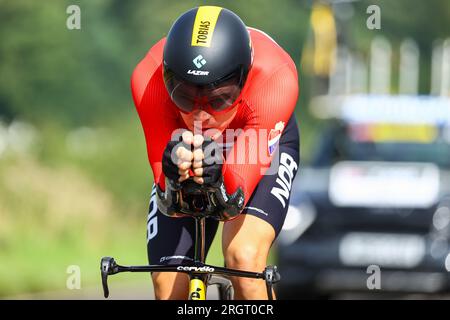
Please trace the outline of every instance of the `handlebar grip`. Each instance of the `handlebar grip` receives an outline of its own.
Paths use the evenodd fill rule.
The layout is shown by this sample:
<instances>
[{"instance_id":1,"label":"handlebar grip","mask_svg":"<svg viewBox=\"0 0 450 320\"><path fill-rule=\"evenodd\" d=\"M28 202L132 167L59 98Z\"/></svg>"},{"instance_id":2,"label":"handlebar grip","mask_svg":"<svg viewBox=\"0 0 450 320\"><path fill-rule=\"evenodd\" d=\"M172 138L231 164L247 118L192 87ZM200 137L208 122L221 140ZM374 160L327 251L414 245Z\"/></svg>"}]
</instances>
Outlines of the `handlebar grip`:
<instances>
[{"instance_id":1,"label":"handlebar grip","mask_svg":"<svg viewBox=\"0 0 450 320\"><path fill-rule=\"evenodd\" d=\"M118 272L118 268L117 264L114 259L115 258L109 257L104 257L101 259L101 263L100 267L101 271L102 285L105 299L109 297L109 290L107 281L108 277L108 275L114 274Z\"/></svg>"}]
</instances>

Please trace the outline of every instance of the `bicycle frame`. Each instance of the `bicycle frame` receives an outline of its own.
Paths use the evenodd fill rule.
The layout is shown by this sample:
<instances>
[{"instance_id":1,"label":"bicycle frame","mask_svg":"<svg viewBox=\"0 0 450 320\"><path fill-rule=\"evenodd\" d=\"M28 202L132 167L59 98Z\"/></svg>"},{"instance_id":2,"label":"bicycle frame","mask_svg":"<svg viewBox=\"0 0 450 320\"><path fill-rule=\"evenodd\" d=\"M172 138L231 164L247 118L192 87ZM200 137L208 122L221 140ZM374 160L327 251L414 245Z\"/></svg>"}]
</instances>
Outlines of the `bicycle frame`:
<instances>
[{"instance_id":1,"label":"bicycle frame","mask_svg":"<svg viewBox=\"0 0 450 320\"><path fill-rule=\"evenodd\" d=\"M278 282L281 278L276 266L267 266L263 272L251 272L209 265L205 264L205 216L193 217L195 220L195 245L194 258L193 263L172 265L157 265L135 266L124 266L118 265L112 257L104 257L101 261L101 273L103 289L105 298L109 297L109 290L107 280L109 275L125 272L180 272L188 274L190 279L189 284L189 300L206 300L206 295L208 278L212 275L243 277L259 279L265 280L267 292L269 300L273 300L272 288L274 283Z\"/></svg>"}]
</instances>

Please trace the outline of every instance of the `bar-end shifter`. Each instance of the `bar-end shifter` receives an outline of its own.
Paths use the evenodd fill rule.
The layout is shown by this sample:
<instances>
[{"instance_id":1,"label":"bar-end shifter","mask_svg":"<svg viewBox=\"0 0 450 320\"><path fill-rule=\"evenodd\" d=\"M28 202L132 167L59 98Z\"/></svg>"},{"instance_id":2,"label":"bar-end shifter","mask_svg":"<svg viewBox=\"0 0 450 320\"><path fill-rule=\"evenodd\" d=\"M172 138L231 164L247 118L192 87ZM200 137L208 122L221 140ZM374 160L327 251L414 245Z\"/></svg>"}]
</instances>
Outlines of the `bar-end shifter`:
<instances>
[{"instance_id":1,"label":"bar-end shifter","mask_svg":"<svg viewBox=\"0 0 450 320\"><path fill-rule=\"evenodd\" d=\"M100 265L101 271L102 282L104 297L108 298L109 294L109 290L107 280L109 275L112 275L118 273L119 269L117 264L114 259L115 258L109 257L103 257L101 260L101 267Z\"/></svg>"}]
</instances>

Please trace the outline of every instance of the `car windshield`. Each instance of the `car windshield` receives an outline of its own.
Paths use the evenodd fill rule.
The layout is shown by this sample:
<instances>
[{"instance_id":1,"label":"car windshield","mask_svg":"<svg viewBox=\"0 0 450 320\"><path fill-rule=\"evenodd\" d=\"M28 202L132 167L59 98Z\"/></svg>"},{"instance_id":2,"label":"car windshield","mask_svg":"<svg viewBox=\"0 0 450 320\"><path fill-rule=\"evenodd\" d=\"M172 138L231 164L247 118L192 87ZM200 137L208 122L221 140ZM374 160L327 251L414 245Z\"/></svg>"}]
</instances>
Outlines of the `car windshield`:
<instances>
[{"instance_id":1,"label":"car windshield","mask_svg":"<svg viewBox=\"0 0 450 320\"><path fill-rule=\"evenodd\" d=\"M345 151L349 160L354 160L367 161L372 160L379 161L423 162L431 162L443 167L450 167L450 145L446 143L418 144L419 143L355 143L349 142Z\"/></svg>"},{"instance_id":2,"label":"car windshield","mask_svg":"<svg viewBox=\"0 0 450 320\"><path fill-rule=\"evenodd\" d=\"M431 143L414 143L410 142L406 143L392 142L364 142L356 141L350 138L344 126L331 126L322 133L318 146L312 160L312 165L316 167L330 166L339 161L349 160L360 161L382 161L405 162L427 162L434 163L441 167L450 168L450 143L443 139L439 139Z\"/></svg>"}]
</instances>

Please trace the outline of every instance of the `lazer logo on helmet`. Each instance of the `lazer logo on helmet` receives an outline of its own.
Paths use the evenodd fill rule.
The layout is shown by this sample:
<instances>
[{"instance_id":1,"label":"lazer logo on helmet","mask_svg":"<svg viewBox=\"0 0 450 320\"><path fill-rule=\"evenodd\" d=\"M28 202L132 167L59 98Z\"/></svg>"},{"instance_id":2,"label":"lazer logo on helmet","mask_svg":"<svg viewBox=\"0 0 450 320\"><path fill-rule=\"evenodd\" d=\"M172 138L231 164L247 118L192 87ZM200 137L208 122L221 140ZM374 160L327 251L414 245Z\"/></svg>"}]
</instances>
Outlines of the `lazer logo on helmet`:
<instances>
[{"instance_id":1,"label":"lazer logo on helmet","mask_svg":"<svg viewBox=\"0 0 450 320\"><path fill-rule=\"evenodd\" d=\"M203 57L202 55L197 55L192 61L197 68L199 69L203 67L207 62L206 61ZM205 71L193 70L189 69L187 73L188 74L199 76L207 76L209 73L209 71Z\"/></svg>"},{"instance_id":2,"label":"lazer logo on helmet","mask_svg":"<svg viewBox=\"0 0 450 320\"><path fill-rule=\"evenodd\" d=\"M197 55L199 56L196 56L193 60L194 65L199 69L205 65L206 64L206 60L204 59L202 55Z\"/></svg>"},{"instance_id":3,"label":"lazer logo on helmet","mask_svg":"<svg viewBox=\"0 0 450 320\"><path fill-rule=\"evenodd\" d=\"M199 76L207 76L209 73L209 71L205 71L193 70L188 70L187 74L189 74Z\"/></svg>"},{"instance_id":4,"label":"lazer logo on helmet","mask_svg":"<svg viewBox=\"0 0 450 320\"><path fill-rule=\"evenodd\" d=\"M184 266L180 266L176 268L178 269L176 270L181 271L187 271L204 272L214 272L214 268L213 268L206 266L200 267L190 266L182 267Z\"/></svg>"}]
</instances>

